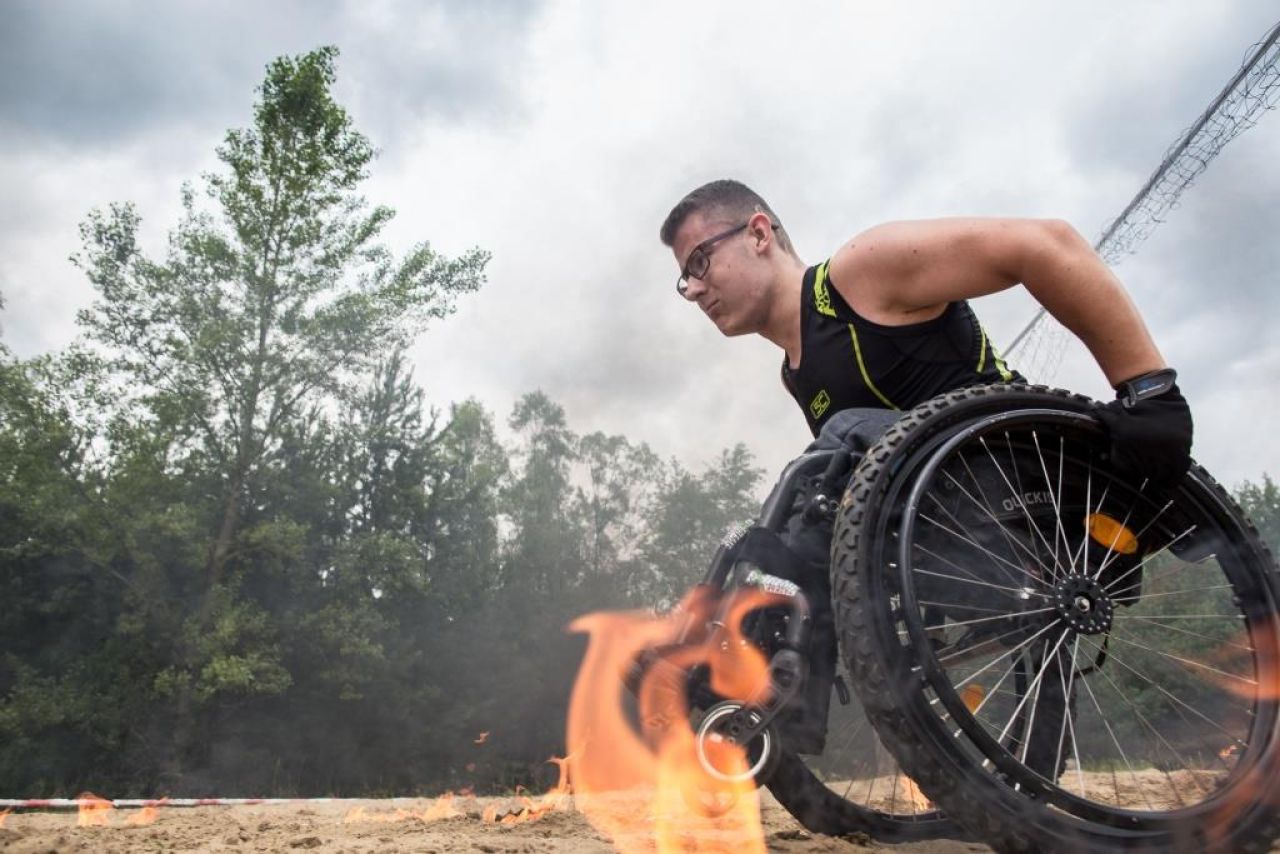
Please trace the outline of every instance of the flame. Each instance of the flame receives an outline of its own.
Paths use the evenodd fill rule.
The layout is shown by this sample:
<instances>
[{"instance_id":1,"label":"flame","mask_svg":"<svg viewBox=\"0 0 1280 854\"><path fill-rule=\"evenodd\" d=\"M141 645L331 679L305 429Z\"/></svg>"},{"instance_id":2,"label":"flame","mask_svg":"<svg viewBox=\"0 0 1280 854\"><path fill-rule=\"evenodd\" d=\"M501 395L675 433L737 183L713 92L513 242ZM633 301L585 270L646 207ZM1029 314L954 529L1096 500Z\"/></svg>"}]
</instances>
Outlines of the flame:
<instances>
[{"instance_id":1,"label":"flame","mask_svg":"<svg viewBox=\"0 0 1280 854\"><path fill-rule=\"evenodd\" d=\"M125 822L128 826L144 826L155 822L158 817L158 809L153 806L145 806L136 813L128 817Z\"/></svg>"},{"instance_id":2,"label":"flame","mask_svg":"<svg viewBox=\"0 0 1280 854\"><path fill-rule=\"evenodd\" d=\"M570 699L567 740L574 752L568 762L577 804L588 820L623 852L674 852L734 849L737 854L765 851L758 803L743 747L709 738L703 746L722 774L713 778L700 764L685 691L688 669L705 663L710 668L712 690L723 697L745 702L765 696L769 688L768 665L760 651L740 634L740 621L749 611L777 602L777 597L752 589L735 591L727 602L717 601L706 587L697 587L669 616L640 613L595 613L576 620L569 630L589 634L588 647ZM643 650L664 648L669 651L645 673L638 690L639 732L630 724L623 702L624 680ZM706 626L715 609L726 615L721 629L681 638L681 628Z\"/></svg>"},{"instance_id":3,"label":"flame","mask_svg":"<svg viewBox=\"0 0 1280 854\"><path fill-rule=\"evenodd\" d=\"M424 823L458 816L463 814L455 804L455 795L450 792L442 796L432 803L428 808L417 815L418 819Z\"/></svg>"},{"instance_id":4,"label":"flame","mask_svg":"<svg viewBox=\"0 0 1280 854\"><path fill-rule=\"evenodd\" d=\"M158 819L159 807L167 804L167 799L163 799L155 804L149 804L143 807L136 813L126 819L126 824L132 826L145 826L153 823Z\"/></svg>"},{"instance_id":5,"label":"flame","mask_svg":"<svg viewBox=\"0 0 1280 854\"><path fill-rule=\"evenodd\" d=\"M477 745L484 744L487 740L489 736L489 731L481 731L473 743Z\"/></svg>"},{"instance_id":6,"label":"flame","mask_svg":"<svg viewBox=\"0 0 1280 854\"><path fill-rule=\"evenodd\" d=\"M432 802L430 806L418 811L399 808L392 811L372 812L359 805L350 809L342 821L345 823L390 823L409 820L415 820L427 823L463 815L456 806L454 793L448 792Z\"/></svg>"},{"instance_id":7,"label":"flame","mask_svg":"<svg viewBox=\"0 0 1280 854\"><path fill-rule=\"evenodd\" d=\"M496 805L491 805L482 812L482 822L510 825L536 821L549 812L568 810L571 791L568 774L569 758L552 757L547 761L558 765L558 780L555 786L536 801L527 796L519 797L520 809L508 812L500 816ZM523 787L517 786L516 792L519 796L524 791Z\"/></svg>"},{"instance_id":8,"label":"flame","mask_svg":"<svg viewBox=\"0 0 1280 854\"><path fill-rule=\"evenodd\" d=\"M91 793L85 792L78 797L81 802L78 809L78 818L77 827L104 826L110 826L110 814L114 807L112 803Z\"/></svg>"},{"instance_id":9,"label":"flame","mask_svg":"<svg viewBox=\"0 0 1280 854\"><path fill-rule=\"evenodd\" d=\"M0 810L0 828L3 828L6 820L8 816L12 813L12 808L8 809Z\"/></svg>"}]
</instances>

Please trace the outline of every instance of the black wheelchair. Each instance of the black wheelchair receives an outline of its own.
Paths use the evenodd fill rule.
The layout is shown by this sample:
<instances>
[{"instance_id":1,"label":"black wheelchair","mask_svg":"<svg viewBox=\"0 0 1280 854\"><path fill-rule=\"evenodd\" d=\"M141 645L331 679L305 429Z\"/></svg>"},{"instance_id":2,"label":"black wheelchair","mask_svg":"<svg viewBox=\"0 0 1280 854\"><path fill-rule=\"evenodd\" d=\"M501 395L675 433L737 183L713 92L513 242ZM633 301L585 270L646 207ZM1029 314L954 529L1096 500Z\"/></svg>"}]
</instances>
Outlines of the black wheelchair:
<instances>
[{"instance_id":1,"label":"black wheelchair","mask_svg":"<svg viewBox=\"0 0 1280 854\"><path fill-rule=\"evenodd\" d=\"M725 536L703 583L720 592L752 587L769 590L775 603L750 615L743 630L767 657L772 691L759 702L715 696L702 672L687 674L696 739L734 742L746 749L748 774L812 831L834 835L862 833L889 843L945 837L982 841L1001 851L1267 851L1280 830L1280 585L1274 560L1229 494L1197 465L1172 489L1157 490L1114 477L1108 464L1109 442L1090 399L1044 387L997 385L963 389L931 400L895 420L870 446L817 448L789 464L753 524ZM710 751L698 750L709 774L723 776Z\"/></svg>"}]
</instances>

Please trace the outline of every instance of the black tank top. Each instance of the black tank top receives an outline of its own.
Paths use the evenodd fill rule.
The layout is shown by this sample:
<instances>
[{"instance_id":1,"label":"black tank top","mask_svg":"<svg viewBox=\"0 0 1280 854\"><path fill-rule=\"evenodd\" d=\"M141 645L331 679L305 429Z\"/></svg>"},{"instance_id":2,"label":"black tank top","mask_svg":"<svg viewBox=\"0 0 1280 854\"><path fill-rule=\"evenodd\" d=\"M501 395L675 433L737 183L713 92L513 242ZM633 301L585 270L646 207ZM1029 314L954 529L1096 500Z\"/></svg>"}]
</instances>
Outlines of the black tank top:
<instances>
[{"instance_id":1,"label":"black tank top","mask_svg":"<svg viewBox=\"0 0 1280 854\"><path fill-rule=\"evenodd\" d=\"M828 276L828 261L806 270L802 286L801 329L801 365L793 371L785 354L782 365L782 381L800 406L815 437L830 415L846 408L863 407L906 410L938 394L970 385L1024 380L1016 371L1010 371L994 349L967 301L950 302L940 316L924 322L899 326L884 326L858 316L835 289Z\"/></svg>"}]
</instances>

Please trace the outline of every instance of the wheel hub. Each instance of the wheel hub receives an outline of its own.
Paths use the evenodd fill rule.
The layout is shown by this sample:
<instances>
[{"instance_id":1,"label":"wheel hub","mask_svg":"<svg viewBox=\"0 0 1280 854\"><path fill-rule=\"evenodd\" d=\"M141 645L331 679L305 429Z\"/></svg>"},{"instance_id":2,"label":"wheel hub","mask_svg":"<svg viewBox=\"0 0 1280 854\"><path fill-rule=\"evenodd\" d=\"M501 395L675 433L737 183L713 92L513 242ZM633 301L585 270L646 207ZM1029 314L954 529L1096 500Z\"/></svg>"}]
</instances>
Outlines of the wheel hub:
<instances>
[{"instance_id":1,"label":"wheel hub","mask_svg":"<svg viewBox=\"0 0 1280 854\"><path fill-rule=\"evenodd\" d=\"M1110 630L1114 608L1114 603L1101 584L1096 580L1084 575L1070 575L1057 584L1054 591L1054 604L1059 617L1078 633L1092 635L1103 633Z\"/></svg>"}]
</instances>

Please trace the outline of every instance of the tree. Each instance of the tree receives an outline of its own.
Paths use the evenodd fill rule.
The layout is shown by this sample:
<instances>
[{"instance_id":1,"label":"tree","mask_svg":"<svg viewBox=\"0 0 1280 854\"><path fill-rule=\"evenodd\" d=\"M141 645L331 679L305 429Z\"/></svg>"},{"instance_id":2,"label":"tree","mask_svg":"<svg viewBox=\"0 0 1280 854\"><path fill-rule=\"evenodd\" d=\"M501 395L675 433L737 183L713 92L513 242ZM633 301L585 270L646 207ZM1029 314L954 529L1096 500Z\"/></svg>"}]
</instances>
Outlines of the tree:
<instances>
[{"instance_id":1,"label":"tree","mask_svg":"<svg viewBox=\"0 0 1280 854\"><path fill-rule=\"evenodd\" d=\"M420 243L399 263L375 240L394 213L381 205L370 210L356 191L375 152L331 94L337 50L327 46L296 58L283 57L269 64L250 129L231 130L216 153L227 171L206 176L206 196L220 212L220 220L198 208L191 187L183 189L184 218L171 236L164 261L146 259L138 245L139 216L130 204L113 205L106 214L95 210L82 227L83 252L72 259L84 269L101 298L80 320L90 336L114 353L114 365L139 390L137 404L155 420L173 425L190 448L208 456L222 479L218 519L205 567L206 597L222 580L256 475L278 447L285 425L318 401L333 398L371 368L380 354L407 341L427 320L451 313L455 296L479 288L489 255L477 249L451 260Z\"/></svg>"},{"instance_id":2,"label":"tree","mask_svg":"<svg viewBox=\"0 0 1280 854\"><path fill-rule=\"evenodd\" d=\"M753 495L763 470L754 466L750 452L740 443L722 453L701 475L695 475L673 460L662 474L658 491L647 511L646 532L641 548L644 560L633 575L632 587L636 595L656 605L670 606L700 579L719 541L732 526L749 522L759 512L758 499Z\"/></svg>"},{"instance_id":3,"label":"tree","mask_svg":"<svg viewBox=\"0 0 1280 854\"><path fill-rule=\"evenodd\" d=\"M1263 542L1267 544L1274 555L1280 555L1280 486L1265 472L1259 484L1247 481L1236 490L1234 496L1246 514L1257 527Z\"/></svg>"},{"instance_id":4,"label":"tree","mask_svg":"<svg viewBox=\"0 0 1280 854\"><path fill-rule=\"evenodd\" d=\"M190 602L170 665L155 680L159 690L177 698L177 765L200 727L193 708L223 695L280 694L291 684L279 633L262 603L236 593L246 574L264 559L288 567L299 566L304 530L267 512L272 468L321 414L341 406L386 354L402 346L429 321L451 313L457 296L480 287L489 255L475 248L451 260L421 242L399 261L377 239L394 213L384 206L370 207L357 192L376 153L332 95L337 49L325 47L297 57L281 57L268 65L249 128L230 131L217 149L221 170L205 176L202 202L190 186L184 187L182 217L161 260L147 257L139 246L139 214L127 203L91 213L81 228L82 250L74 258L98 292L98 301L79 318L90 340L103 347L125 393L120 406L125 435L150 441L162 471L189 470L192 489L178 504L194 515L203 550L202 567L168 566L170 580L183 579L183 602ZM395 524L377 506L391 485L367 484L360 511L368 525Z\"/></svg>"}]
</instances>

